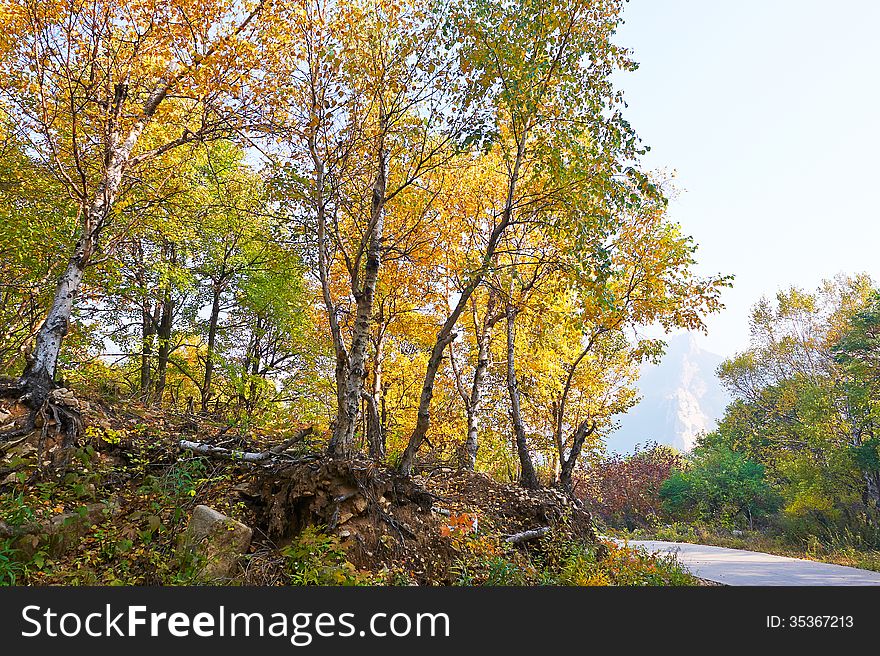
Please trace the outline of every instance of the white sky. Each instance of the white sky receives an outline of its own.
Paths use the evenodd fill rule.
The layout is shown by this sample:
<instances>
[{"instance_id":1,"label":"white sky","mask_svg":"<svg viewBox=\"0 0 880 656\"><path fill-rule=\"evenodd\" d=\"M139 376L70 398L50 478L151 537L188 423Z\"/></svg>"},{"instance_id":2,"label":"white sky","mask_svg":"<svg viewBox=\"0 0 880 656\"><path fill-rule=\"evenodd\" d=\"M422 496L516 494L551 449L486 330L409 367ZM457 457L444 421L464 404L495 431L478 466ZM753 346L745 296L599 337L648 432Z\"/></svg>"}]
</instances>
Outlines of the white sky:
<instances>
[{"instance_id":1,"label":"white sky","mask_svg":"<svg viewBox=\"0 0 880 656\"><path fill-rule=\"evenodd\" d=\"M748 312L754 301L792 284L808 288L839 272L867 272L880 282L880 212L875 194L880 188L880 0L629 0L617 41L633 50L641 69L618 78L629 104L628 117L651 150L644 163L651 169L675 169L682 194L671 206L671 214L699 244L700 272L736 274L734 288L725 291L726 310L709 320L709 336L698 340L705 349L727 356L748 346Z\"/></svg>"}]
</instances>

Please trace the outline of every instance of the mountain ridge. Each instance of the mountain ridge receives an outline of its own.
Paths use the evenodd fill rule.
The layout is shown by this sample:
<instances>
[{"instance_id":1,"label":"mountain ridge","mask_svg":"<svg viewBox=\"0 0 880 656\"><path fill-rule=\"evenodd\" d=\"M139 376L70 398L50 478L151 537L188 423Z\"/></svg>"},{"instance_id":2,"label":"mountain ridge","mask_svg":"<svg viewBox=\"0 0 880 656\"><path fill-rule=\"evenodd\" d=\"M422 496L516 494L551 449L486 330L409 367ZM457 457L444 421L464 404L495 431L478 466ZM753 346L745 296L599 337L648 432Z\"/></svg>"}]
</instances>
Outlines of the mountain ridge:
<instances>
[{"instance_id":1,"label":"mountain ridge","mask_svg":"<svg viewBox=\"0 0 880 656\"><path fill-rule=\"evenodd\" d=\"M686 451L692 448L699 434L713 430L731 399L714 372L725 358L699 347L693 335L686 333L669 338L666 352L658 365L644 364L638 384L641 401L627 413L619 417L619 428L612 433L607 444L609 451L621 453L633 451L636 445L654 441L672 446L681 451Z\"/></svg>"}]
</instances>

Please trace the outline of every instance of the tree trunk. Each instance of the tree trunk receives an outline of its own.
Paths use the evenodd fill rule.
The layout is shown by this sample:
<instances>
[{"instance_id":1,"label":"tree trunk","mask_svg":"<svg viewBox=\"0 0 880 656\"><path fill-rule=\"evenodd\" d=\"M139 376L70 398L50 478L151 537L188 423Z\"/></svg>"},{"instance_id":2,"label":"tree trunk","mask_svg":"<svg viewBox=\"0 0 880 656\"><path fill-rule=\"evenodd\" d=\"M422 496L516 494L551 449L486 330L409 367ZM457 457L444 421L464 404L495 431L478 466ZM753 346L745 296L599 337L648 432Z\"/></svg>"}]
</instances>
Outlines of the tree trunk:
<instances>
[{"instance_id":1,"label":"tree trunk","mask_svg":"<svg viewBox=\"0 0 880 656\"><path fill-rule=\"evenodd\" d=\"M421 393L416 426L403 455L400 467L401 473L407 476L411 474L415 459L415 455L419 447L424 440L430 423L430 415L429 408L433 393L433 389L436 376L443 358L443 353L446 348L457 336L451 332L452 326L448 320L438 335L426 368L426 374Z\"/></svg>"},{"instance_id":2,"label":"tree trunk","mask_svg":"<svg viewBox=\"0 0 880 656\"><path fill-rule=\"evenodd\" d=\"M173 301L170 288L166 288L162 302L162 307L159 325L157 331L158 344L157 357L157 368L155 390L155 402L161 406L166 383L167 367L171 350L171 339L173 324Z\"/></svg>"},{"instance_id":3,"label":"tree trunk","mask_svg":"<svg viewBox=\"0 0 880 656\"><path fill-rule=\"evenodd\" d=\"M381 462L386 456L384 426L379 412L383 394L382 385L382 368L384 357L383 351L384 337L384 326L374 344L376 349L374 360L372 386L371 392L364 397L367 403L367 438L370 457Z\"/></svg>"},{"instance_id":4,"label":"tree trunk","mask_svg":"<svg viewBox=\"0 0 880 656\"><path fill-rule=\"evenodd\" d=\"M54 380L58 358L63 340L68 331L75 299L81 285L85 270L98 245L99 236L105 225L117 196L133 149L147 123L167 94L167 87L160 87L147 99L141 115L123 139L118 131L118 123L114 122L110 135L103 174L90 203L84 208L81 234L67 267L58 282L53 302L46 317L37 334L33 357L22 376L23 380L50 383ZM117 101L114 106L117 118L127 90L127 85L119 84L116 88Z\"/></svg>"},{"instance_id":5,"label":"tree trunk","mask_svg":"<svg viewBox=\"0 0 880 656\"><path fill-rule=\"evenodd\" d=\"M315 138L313 134L309 139L308 144L314 168L313 204L317 222L318 269L323 301L328 319L335 357L336 406L337 410L331 445L332 454L333 442L337 437L348 433L347 414L344 410L345 406L345 389L349 364L349 355L344 343L336 312L336 306L332 298L330 286L330 262L327 232L327 221L324 194L324 163L318 152Z\"/></svg>"},{"instance_id":6,"label":"tree trunk","mask_svg":"<svg viewBox=\"0 0 880 656\"><path fill-rule=\"evenodd\" d=\"M91 246L86 246L87 239L83 238L77 246L74 255L70 260L64 273L59 280L51 307L37 334L33 358L23 374L23 380L48 384L54 381L58 358L63 339L68 332L74 301L82 281Z\"/></svg>"},{"instance_id":7,"label":"tree trunk","mask_svg":"<svg viewBox=\"0 0 880 656\"><path fill-rule=\"evenodd\" d=\"M510 412L520 464L520 484L529 489L536 489L540 487L528 448L524 424L522 417L519 391L515 365L515 321L517 312L509 302L505 309L507 333L507 384L510 401Z\"/></svg>"},{"instance_id":8,"label":"tree trunk","mask_svg":"<svg viewBox=\"0 0 880 656\"><path fill-rule=\"evenodd\" d=\"M453 342L457 335L452 332L472 293L482 281L484 274L478 274L460 296L456 306L438 333L432 352L427 364L419 404L416 427L411 435L401 461L400 472L405 475L410 475L415 461L415 456L426 437L430 424L430 406L433 396L434 384L446 347Z\"/></svg>"},{"instance_id":9,"label":"tree trunk","mask_svg":"<svg viewBox=\"0 0 880 656\"><path fill-rule=\"evenodd\" d=\"M156 328L159 322L159 302L152 308L145 303L142 312L142 338L140 384L141 398L145 401L149 398L152 381L152 370L153 344Z\"/></svg>"},{"instance_id":10,"label":"tree trunk","mask_svg":"<svg viewBox=\"0 0 880 656\"><path fill-rule=\"evenodd\" d=\"M560 448L559 457L561 464L558 483L561 488L570 493L573 493L573 473L584 444L587 438L595 432L597 426L596 422L588 419L580 423L574 435L571 448L567 457Z\"/></svg>"},{"instance_id":11,"label":"tree trunk","mask_svg":"<svg viewBox=\"0 0 880 656\"><path fill-rule=\"evenodd\" d=\"M247 379L251 371L252 354L255 348L255 343L257 338L256 333L256 329L252 328L250 332L249 340L244 353L244 357L242 363L242 380L238 390L237 397L238 409L243 409L249 414L247 390Z\"/></svg>"},{"instance_id":12,"label":"tree trunk","mask_svg":"<svg viewBox=\"0 0 880 656\"><path fill-rule=\"evenodd\" d=\"M602 328L593 333L585 347L570 365L558 402L554 403L554 441L556 445L558 461L557 470L557 484L568 492L572 493L572 474L586 438L590 436L596 429L596 423L585 420L576 428L572 441L572 446L567 459L564 452L565 439L564 434L564 420L568 395L571 389L576 370L592 349L596 341L608 329Z\"/></svg>"},{"instance_id":13,"label":"tree trunk","mask_svg":"<svg viewBox=\"0 0 880 656\"><path fill-rule=\"evenodd\" d=\"M201 413L207 414L208 404L210 399L213 368L213 358L220 308L220 301L221 291L220 284L215 282L212 287L213 298L209 324L209 328L207 349L204 378L202 390L201 407Z\"/></svg>"},{"instance_id":14,"label":"tree trunk","mask_svg":"<svg viewBox=\"0 0 880 656\"><path fill-rule=\"evenodd\" d=\"M865 506L876 509L880 508L880 475L876 472L863 470L862 475L865 483L862 489L862 499ZM849 440L851 446L857 448L863 446L863 440L862 438L864 430L856 419L849 402L848 402L842 412L844 420L849 424L850 430ZM868 521L872 521L870 517Z\"/></svg>"},{"instance_id":15,"label":"tree trunk","mask_svg":"<svg viewBox=\"0 0 880 656\"><path fill-rule=\"evenodd\" d=\"M249 391L250 395L247 405L247 410L248 416L256 410L257 402L258 387L256 377L260 375L261 364L263 357L263 351L261 344L260 332L263 330L262 319L258 319L253 345L253 354L250 369L245 372L250 374Z\"/></svg>"},{"instance_id":16,"label":"tree trunk","mask_svg":"<svg viewBox=\"0 0 880 656\"><path fill-rule=\"evenodd\" d=\"M865 484L865 500L867 505L876 509L880 509L880 481L878 481L878 474L875 472L864 472Z\"/></svg>"},{"instance_id":17,"label":"tree trunk","mask_svg":"<svg viewBox=\"0 0 880 656\"><path fill-rule=\"evenodd\" d=\"M329 453L335 457L348 457L351 452L357 427L361 399L364 391L365 365L366 350L371 328L375 293L381 261L384 220L384 208L386 189L386 166L384 150L380 147L378 155L378 171L372 190L370 230L362 286L353 290L357 306L345 381L345 389L338 412L337 426L329 446Z\"/></svg>"},{"instance_id":18,"label":"tree trunk","mask_svg":"<svg viewBox=\"0 0 880 656\"><path fill-rule=\"evenodd\" d=\"M475 469L476 459L478 451L478 437L482 400L483 386L490 363L491 327L488 320L483 331L478 337L478 358L474 373L467 413L467 436L465 444L465 468L471 471Z\"/></svg>"},{"instance_id":19,"label":"tree trunk","mask_svg":"<svg viewBox=\"0 0 880 656\"><path fill-rule=\"evenodd\" d=\"M417 417L417 422L403 455L399 469L403 475L410 475L414 464L416 455L427 434L430 424L430 406L433 396L433 386L442 358L443 350L457 337L452 331L471 296L482 282L494 258L496 249L505 231L512 221L515 196L520 170L524 154L525 133L517 144L517 154L509 181L506 199L500 222L491 233L481 262L481 266L462 291L455 307L439 331L426 368Z\"/></svg>"},{"instance_id":20,"label":"tree trunk","mask_svg":"<svg viewBox=\"0 0 880 656\"><path fill-rule=\"evenodd\" d=\"M370 457L375 460L380 461L384 460L385 454L385 446L384 433L382 429L378 403L375 395L367 393L363 394L367 405L367 433L369 453Z\"/></svg>"}]
</instances>

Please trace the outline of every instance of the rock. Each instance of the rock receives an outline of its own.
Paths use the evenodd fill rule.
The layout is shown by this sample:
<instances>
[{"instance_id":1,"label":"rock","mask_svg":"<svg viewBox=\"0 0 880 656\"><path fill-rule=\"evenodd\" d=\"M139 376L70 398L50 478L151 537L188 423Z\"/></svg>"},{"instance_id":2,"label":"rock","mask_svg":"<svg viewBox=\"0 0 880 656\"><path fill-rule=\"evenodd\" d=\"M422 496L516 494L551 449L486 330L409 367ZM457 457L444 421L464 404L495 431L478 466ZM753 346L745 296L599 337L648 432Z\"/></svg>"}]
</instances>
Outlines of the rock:
<instances>
[{"instance_id":1,"label":"rock","mask_svg":"<svg viewBox=\"0 0 880 656\"><path fill-rule=\"evenodd\" d=\"M240 559L247 552L251 542L253 530L246 525L226 516L207 506L198 505L194 510L184 536L185 547L194 551L200 559L198 577L205 581L221 581L231 579L236 573Z\"/></svg>"},{"instance_id":2,"label":"rock","mask_svg":"<svg viewBox=\"0 0 880 656\"><path fill-rule=\"evenodd\" d=\"M23 442L23 443L8 450L8 455L10 456L24 458L37 452L37 450L35 446L27 442Z\"/></svg>"},{"instance_id":3,"label":"rock","mask_svg":"<svg viewBox=\"0 0 880 656\"><path fill-rule=\"evenodd\" d=\"M366 499L362 496L359 495L354 498L353 506L357 514L362 514L366 510L368 503Z\"/></svg>"},{"instance_id":4,"label":"rock","mask_svg":"<svg viewBox=\"0 0 880 656\"><path fill-rule=\"evenodd\" d=\"M118 503L114 501L93 503L81 506L76 511L59 513L43 521L17 527L6 527L6 533L14 539L13 545L27 558L31 557L39 550L45 550L51 555L57 557L69 551L77 545L82 537L88 534L93 526L117 515L120 511ZM4 533L4 529L0 526L0 538Z\"/></svg>"}]
</instances>

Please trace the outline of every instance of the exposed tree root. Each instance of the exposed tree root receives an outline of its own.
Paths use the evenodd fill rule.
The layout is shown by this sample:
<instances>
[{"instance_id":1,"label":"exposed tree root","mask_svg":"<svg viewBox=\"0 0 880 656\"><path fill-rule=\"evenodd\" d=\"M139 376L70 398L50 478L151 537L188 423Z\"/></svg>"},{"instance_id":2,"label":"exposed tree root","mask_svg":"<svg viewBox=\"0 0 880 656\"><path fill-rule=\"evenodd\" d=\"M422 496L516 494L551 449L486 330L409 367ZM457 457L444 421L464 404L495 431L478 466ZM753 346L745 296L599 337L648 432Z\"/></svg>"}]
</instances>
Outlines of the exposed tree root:
<instances>
[{"instance_id":1,"label":"exposed tree root","mask_svg":"<svg viewBox=\"0 0 880 656\"><path fill-rule=\"evenodd\" d=\"M495 482L478 473L450 470L438 471L436 479L407 477L394 470L365 459L339 459L320 458L286 463L271 460L252 470L250 481L236 490L253 512L253 526L280 548L298 536L309 525L338 535L350 561L359 567L373 570L403 568L419 583L454 582L463 544L450 537L449 526L461 526L462 518L479 523L480 531L523 550L539 549L539 538L552 534L593 544L596 539L590 516L559 491L547 489L532 491Z\"/></svg>"},{"instance_id":2,"label":"exposed tree root","mask_svg":"<svg viewBox=\"0 0 880 656\"><path fill-rule=\"evenodd\" d=\"M4 426L0 426L0 449L7 450L32 434L39 428L38 450L42 451L49 436L50 428L54 428L55 436L61 438L61 447L66 449L74 446L83 429L81 414L82 405L69 389L57 387L52 381L35 378L24 377L17 379L8 379L0 380L0 399L5 399L24 406L29 411L24 415L13 416Z\"/></svg>"}]
</instances>

